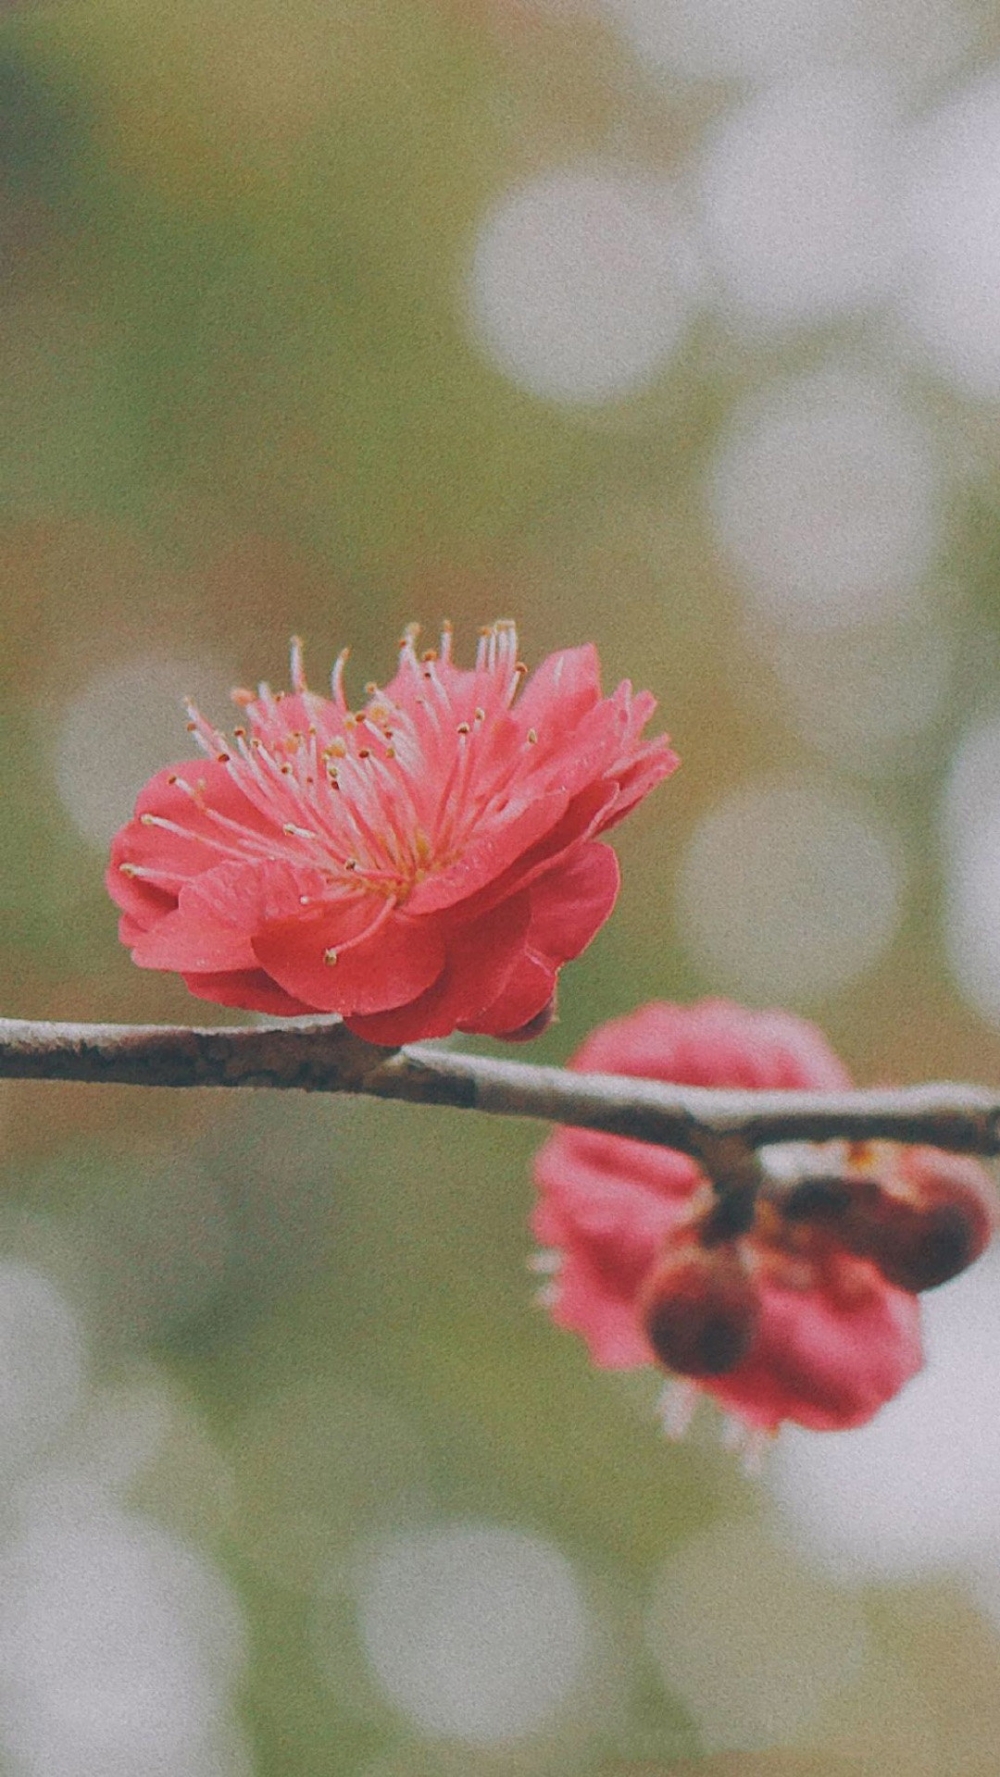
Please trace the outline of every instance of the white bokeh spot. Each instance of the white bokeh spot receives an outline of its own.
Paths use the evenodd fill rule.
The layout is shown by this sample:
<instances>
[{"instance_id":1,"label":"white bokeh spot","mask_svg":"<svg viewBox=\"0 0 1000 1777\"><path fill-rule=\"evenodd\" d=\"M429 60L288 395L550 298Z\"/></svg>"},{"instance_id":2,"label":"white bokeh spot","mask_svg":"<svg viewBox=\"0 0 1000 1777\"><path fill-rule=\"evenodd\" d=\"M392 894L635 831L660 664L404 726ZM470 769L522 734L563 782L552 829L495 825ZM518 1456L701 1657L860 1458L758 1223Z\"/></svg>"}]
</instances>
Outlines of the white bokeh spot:
<instances>
[{"instance_id":1,"label":"white bokeh spot","mask_svg":"<svg viewBox=\"0 0 1000 1777\"><path fill-rule=\"evenodd\" d=\"M750 331L814 323L879 299L891 285L897 257L898 184L895 89L890 82L853 69L811 76L766 91L717 125L704 146L697 175L702 222L709 261L718 276L723 308Z\"/></svg>"},{"instance_id":2,"label":"white bokeh spot","mask_svg":"<svg viewBox=\"0 0 1000 1777\"><path fill-rule=\"evenodd\" d=\"M606 169L572 168L545 174L507 193L481 221L469 269L466 305L473 340L495 367L528 392L559 403L592 404L620 400L653 382L681 339L698 279L692 246L672 187L658 179L626 176Z\"/></svg>"},{"instance_id":3,"label":"white bokeh spot","mask_svg":"<svg viewBox=\"0 0 1000 1777\"><path fill-rule=\"evenodd\" d=\"M903 612L912 604L941 544L943 489L935 452L923 426L890 386L846 370L832 369L772 384L740 407L718 449L709 475L709 511L718 546L739 576L752 611L763 618L817 631Z\"/></svg>"},{"instance_id":4,"label":"white bokeh spot","mask_svg":"<svg viewBox=\"0 0 1000 1777\"><path fill-rule=\"evenodd\" d=\"M196 753L185 727L184 699L193 696L208 708L225 710L232 679L219 663L203 657L199 662L149 654L100 670L64 708L57 732L53 758L58 793L68 816L84 839L102 850L132 814L135 798L147 780L167 764Z\"/></svg>"},{"instance_id":5,"label":"white bokeh spot","mask_svg":"<svg viewBox=\"0 0 1000 1777\"><path fill-rule=\"evenodd\" d=\"M891 829L818 782L764 780L733 791L709 808L695 829L682 861L678 887L677 921L688 949L715 987L765 1003L806 1004L852 981L875 963L892 940L898 922L904 871Z\"/></svg>"},{"instance_id":6,"label":"white bokeh spot","mask_svg":"<svg viewBox=\"0 0 1000 1777\"><path fill-rule=\"evenodd\" d=\"M522 1738L547 1726L581 1683L594 1641L587 1604L570 1563L554 1546L525 1532L484 1524L463 1524L390 1536L380 1544L360 1589L360 1612L363 1641L376 1678L392 1702L422 1732L485 1747Z\"/></svg>"},{"instance_id":7,"label":"white bokeh spot","mask_svg":"<svg viewBox=\"0 0 1000 1777\"><path fill-rule=\"evenodd\" d=\"M995 401L1000 395L1000 73L993 70L948 102L913 134L909 148L910 179L905 212L908 243L899 301L901 312L915 342L934 367L964 394Z\"/></svg>"}]
</instances>

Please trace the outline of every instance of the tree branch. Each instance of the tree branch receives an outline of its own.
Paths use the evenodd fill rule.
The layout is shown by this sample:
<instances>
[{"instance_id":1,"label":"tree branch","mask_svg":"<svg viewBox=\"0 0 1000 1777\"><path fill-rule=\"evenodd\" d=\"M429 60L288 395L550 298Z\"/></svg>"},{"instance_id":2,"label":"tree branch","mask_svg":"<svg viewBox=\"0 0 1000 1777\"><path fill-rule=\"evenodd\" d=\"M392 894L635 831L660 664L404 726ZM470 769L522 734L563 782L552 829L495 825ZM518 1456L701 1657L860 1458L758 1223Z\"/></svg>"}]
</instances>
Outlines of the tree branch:
<instances>
[{"instance_id":1,"label":"tree branch","mask_svg":"<svg viewBox=\"0 0 1000 1777\"><path fill-rule=\"evenodd\" d=\"M1000 1094L964 1085L934 1084L901 1089L836 1093L731 1091L674 1086L628 1077L581 1073L418 1045L394 1051L364 1043L335 1019L315 1018L228 1028L207 1028L48 1023L0 1018L0 1077L178 1087L251 1087L351 1093L541 1119L604 1131L670 1147L704 1158L722 1139L733 1138L750 1147L791 1140L887 1139L988 1156L1000 1153Z\"/></svg>"}]
</instances>

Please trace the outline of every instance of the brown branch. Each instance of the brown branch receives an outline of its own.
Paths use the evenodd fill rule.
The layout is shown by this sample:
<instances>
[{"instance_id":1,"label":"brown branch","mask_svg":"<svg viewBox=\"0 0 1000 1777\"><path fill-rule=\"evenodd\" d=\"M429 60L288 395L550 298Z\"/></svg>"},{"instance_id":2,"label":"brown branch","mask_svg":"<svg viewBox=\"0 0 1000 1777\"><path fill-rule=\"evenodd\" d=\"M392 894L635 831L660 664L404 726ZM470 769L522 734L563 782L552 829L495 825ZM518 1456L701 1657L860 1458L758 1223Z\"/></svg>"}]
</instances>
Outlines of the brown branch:
<instances>
[{"instance_id":1,"label":"brown branch","mask_svg":"<svg viewBox=\"0 0 1000 1777\"><path fill-rule=\"evenodd\" d=\"M789 1140L888 1139L983 1155L1000 1154L1000 1094L964 1085L936 1084L899 1089L828 1094L713 1090L668 1085L627 1077L580 1073L421 1045L395 1050L372 1046L353 1036L338 1020L317 1018L226 1028L205 1028L47 1023L0 1018L0 1077L179 1087L258 1087L352 1093L540 1119L596 1129L675 1148L706 1159L721 1141L751 1147Z\"/></svg>"}]
</instances>

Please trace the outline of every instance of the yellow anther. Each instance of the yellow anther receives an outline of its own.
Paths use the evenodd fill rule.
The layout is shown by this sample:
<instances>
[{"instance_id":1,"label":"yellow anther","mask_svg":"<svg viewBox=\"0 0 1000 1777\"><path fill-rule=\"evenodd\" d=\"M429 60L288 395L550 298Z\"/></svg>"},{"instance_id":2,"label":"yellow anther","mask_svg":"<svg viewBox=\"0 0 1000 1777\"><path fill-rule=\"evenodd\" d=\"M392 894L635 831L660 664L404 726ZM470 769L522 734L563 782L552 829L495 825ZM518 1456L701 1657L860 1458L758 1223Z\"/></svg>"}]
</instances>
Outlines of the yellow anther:
<instances>
[{"instance_id":1,"label":"yellow anther","mask_svg":"<svg viewBox=\"0 0 1000 1777\"><path fill-rule=\"evenodd\" d=\"M335 948L331 948L324 951L323 960L326 965L332 967L338 962L338 953Z\"/></svg>"}]
</instances>

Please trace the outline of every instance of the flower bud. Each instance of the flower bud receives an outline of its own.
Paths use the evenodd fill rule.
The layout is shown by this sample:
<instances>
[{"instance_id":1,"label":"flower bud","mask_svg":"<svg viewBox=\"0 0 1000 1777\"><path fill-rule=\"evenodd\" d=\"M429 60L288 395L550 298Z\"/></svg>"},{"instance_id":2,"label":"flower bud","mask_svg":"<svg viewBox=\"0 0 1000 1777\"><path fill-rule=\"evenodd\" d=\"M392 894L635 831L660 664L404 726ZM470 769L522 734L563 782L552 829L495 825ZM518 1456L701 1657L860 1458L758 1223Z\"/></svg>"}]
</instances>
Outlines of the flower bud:
<instances>
[{"instance_id":1,"label":"flower bud","mask_svg":"<svg viewBox=\"0 0 1000 1777\"><path fill-rule=\"evenodd\" d=\"M891 1189L872 1178L818 1177L803 1180L786 1193L779 1208L786 1222L808 1222L829 1232L842 1249L875 1263L887 1282L915 1294L940 1285L961 1273L986 1249L997 1222L992 1190L977 1169L959 1170L963 1163L949 1159L936 1169L912 1164L901 1170Z\"/></svg>"},{"instance_id":2,"label":"flower bud","mask_svg":"<svg viewBox=\"0 0 1000 1777\"><path fill-rule=\"evenodd\" d=\"M642 1321L651 1346L662 1363L679 1374L697 1378L725 1375L737 1368L752 1348L759 1320L759 1298L750 1277L731 1247L705 1250L692 1245L665 1259L653 1272L643 1291Z\"/></svg>"},{"instance_id":3,"label":"flower bud","mask_svg":"<svg viewBox=\"0 0 1000 1777\"><path fill-rule=\"evenodd\" d=\"M856 1191L850 1208L838 1224L839 1239L850 1250L873 1261L887 1281L914 1294L939 1286L958 1275L980 1256L992 1236L994 1220L990 1204L970 1183L941 1182L904 1196L884 1188L875 1181L867 1181Z\"/></svg>"}]
</instances>

